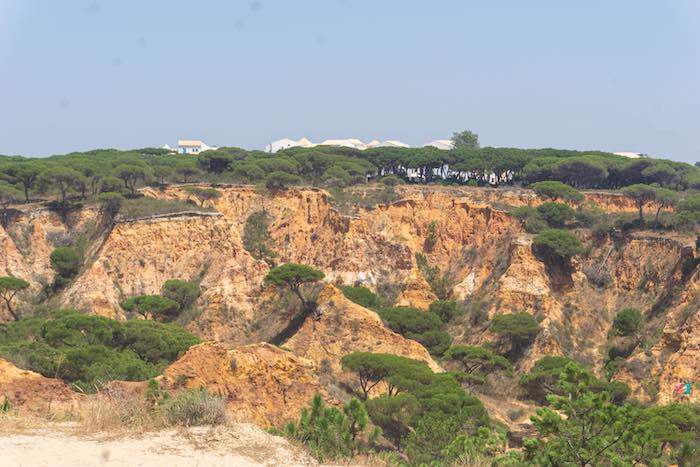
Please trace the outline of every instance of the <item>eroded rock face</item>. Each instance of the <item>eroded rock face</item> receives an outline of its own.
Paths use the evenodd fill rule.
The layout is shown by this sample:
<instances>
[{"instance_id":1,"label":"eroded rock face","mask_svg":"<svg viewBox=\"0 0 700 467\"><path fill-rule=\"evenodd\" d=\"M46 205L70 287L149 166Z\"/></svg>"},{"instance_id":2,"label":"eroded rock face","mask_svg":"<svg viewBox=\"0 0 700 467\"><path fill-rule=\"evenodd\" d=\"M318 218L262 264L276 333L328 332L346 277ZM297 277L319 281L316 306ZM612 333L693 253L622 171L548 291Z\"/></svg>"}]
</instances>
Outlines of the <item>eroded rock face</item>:
<instances>
[{"instance_id":1,"label":"eroded rock face","mask_svg":"<svg viewBox=\"0 0 700 467\"><path fill-rule=\"evenodd\" d=\"M64 414L76 410L82 397L73 391L60 379L47 378L35 372L20 369L6 360L0 358L0 399L7 397L11 408L46 415Z\"/></svg>"},{"instance_id":2,"label":"eroded rock face","mask_svg":"<svg viewBox=\"0 0 700 467\"><path fill-rule=\"evenodd\" d=\"M340 359L345 355L354 352L390 353L426 362L433 371L438 372L443 370L433 360L425 348L415 341L408 339L386 328L376 313L350 301L334 286L328 285L318 297L318 307L323 313L319 322L309 317L295 335L284 344L284 348L289 348L296 354L316 362L320 369L337 375L342 373Z\"/></svg>"},{"instance_id":3,"label":"eroded rock face","mask_svg":"<svg viewBox=\"0 0 700 467\"><path fill-rule=\"evenodd\" d=\"M184 389L204 387L211 393L226 397L228 413L237 421L253 422L261 426L281 426L284 422L297 418L302 408L307 406L316 393L321 393L325 400L333 401L320 384L316 372L316 365L311 361L269 344L255 344L228 350L218 343L204 343L190 348L182 357L167 368L159 379L163 388L174 393Z\"/></svg>"}]
</instances>

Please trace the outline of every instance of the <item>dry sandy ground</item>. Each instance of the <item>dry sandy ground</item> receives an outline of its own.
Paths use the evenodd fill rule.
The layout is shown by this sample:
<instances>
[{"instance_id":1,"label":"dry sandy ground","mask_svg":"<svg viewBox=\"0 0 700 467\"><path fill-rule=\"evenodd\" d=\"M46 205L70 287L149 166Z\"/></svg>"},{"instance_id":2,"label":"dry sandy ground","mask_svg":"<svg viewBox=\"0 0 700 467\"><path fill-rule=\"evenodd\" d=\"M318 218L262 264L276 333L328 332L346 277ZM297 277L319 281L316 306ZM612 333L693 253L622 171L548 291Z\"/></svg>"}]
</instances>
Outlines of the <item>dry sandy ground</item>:
<instances>
[{"instance_id":1,"label":"dry sandy ground","mask_svg":"<svg viewBox=\"0 0 700 467\"><path fill-rule=\"evenodd\" d=\"M89 466L122 467L149 466L187 467L202 466L301 466L317 464L311 457L282 438L273 436L250 424L234 424L215 428L205 427L176 430L168 430L144 434L106 437L105 435L79 436L72 434L71 430L58 427L7 432L0 431L0 464L4 467L37 467L41 466L62 467Z\"/></svg>"}]
</instances>

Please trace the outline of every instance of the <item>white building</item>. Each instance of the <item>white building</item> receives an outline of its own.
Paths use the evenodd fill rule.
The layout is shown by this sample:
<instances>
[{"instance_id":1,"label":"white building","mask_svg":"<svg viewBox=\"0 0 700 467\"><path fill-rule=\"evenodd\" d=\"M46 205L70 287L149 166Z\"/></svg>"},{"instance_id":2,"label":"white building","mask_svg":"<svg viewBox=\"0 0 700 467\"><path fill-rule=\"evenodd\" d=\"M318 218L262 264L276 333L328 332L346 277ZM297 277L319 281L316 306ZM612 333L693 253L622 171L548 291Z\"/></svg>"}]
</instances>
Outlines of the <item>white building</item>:
<instances>
[{"instance_id":1,"label":"white building","mask_svg":"<svg viewBox=\"0 0 700 467\"><path fill-rule=\"evenodd\" d=\"M211 147L206 144L202 141L198 140L178 140L178 153L185 154L196 155L204 151L208 150L212 150L219 149L216 147Z\"/></svg>"},{"instance_id":2,"label":"white building","mask_svg":"<svg viewBox=\"0 0 700 467\"><path fill-rule=\"evenodd\" d=\"M622 157L632 158L634 159L639 158L645 156L645 155L641 153L631 152L614 152L615 155L624 156Z\"/></svg>"},{"instance_id":3,"label":"white building","mask_svg":"<svg viewBox=\"0 0 700 467\"><path fill-rule=\"evenodd\" d=\"M387 140L383 141L373 140L369 143L365 143L360 140L355 138L337 139L327 139L319 143L314 143L306 138L295 140L287 138L283 138L272 142L265 147L265 151L272 153L293 147L303 147L308 148L318 146L331 146L348 147L363 150L368 148L381 147L410 147L409 145L397 140Z\"/></svg>"},{"instance_id":4,"label":"white building","mask_svg":"<svg viewBox=\"0 0 700 467\"><path fill-rule=\"evenodd\" d=\"M430 146L443 150L450 150L454 148L454 144L451 140L447 139L438 139L425 144L424 147L428 147Z\"/></svg>"}]
</instances>

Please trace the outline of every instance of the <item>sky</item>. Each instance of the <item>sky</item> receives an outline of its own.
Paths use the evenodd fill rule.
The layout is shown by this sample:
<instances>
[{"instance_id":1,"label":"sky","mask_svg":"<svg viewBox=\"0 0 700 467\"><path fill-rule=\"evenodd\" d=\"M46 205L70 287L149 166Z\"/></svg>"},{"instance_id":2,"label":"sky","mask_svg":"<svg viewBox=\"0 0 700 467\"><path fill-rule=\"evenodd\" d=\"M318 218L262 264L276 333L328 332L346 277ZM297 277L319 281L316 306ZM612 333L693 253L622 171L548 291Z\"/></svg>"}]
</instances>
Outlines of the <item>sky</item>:
<instances>
[{"instance_id":1,"label":"sky","mask_svg":"<svg viewBox=\"0 0 700 467\"><path fill-rule=\"evenodd\" d=\"M31 0L0 0L0 153L39 156L106 147L129 148L175 144L178 139L201 139L209 144L261 149L273 139L307 137L316 142L327 138L396 139L417 146L467 128L479 134L482 146L541 147L640 152L686 162L700 161L700 2L693 0L590 0L583 2L552 0L453 0L257 0L253 1Z\"/></svg>"}]
</instances>

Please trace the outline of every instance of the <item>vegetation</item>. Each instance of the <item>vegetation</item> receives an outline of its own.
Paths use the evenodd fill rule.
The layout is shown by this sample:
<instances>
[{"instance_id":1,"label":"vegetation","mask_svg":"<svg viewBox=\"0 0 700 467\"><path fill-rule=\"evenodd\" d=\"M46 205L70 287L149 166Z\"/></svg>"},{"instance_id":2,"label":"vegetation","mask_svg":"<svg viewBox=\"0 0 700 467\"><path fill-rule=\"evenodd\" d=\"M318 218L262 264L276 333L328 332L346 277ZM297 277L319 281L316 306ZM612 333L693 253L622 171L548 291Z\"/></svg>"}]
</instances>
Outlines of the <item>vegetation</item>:
<instances>
[{"instance_id":1,"label":"vegetation","mask_svg":"<svg viewBox=\"0 0 700 467\"><path fill-rule=\"evenodd\" d=\"M375 310L379 309L381 305L381 301L379 297L367 288L362 286L339 286L345 297L357 304L366 308Z\"/></svg>"},{"instance_id":2,"label":"vegetation","mask_svg":"<svg viewBox=\"0 0 700 467\"><path fill-rule=\"evenodd\" d=\"M455 132L452 137L451 140L455 148L460 149L479 149L480 145L479 144L478 135L474 132L467 130L459 132Z\"/></svg>"},{"instance_id":3,"label":"vegetation","mask_svg":"<svg viewBox=\"0 0 700 467\"><path fill-rule=\"evenodd\" d=\"M396 307L394 308L384 308L379 310L379 314L387 327L396 332L408 338L421 342L432 355L441 356L449 347L452 339L445 329L445 324L437 314L431 312L409 307Z\"/></svg>"},{"instance_id":4,"label":"vegetation","mask_svg":"<svg viewBox=\"0 0 700 467\"><path fill-rule=\"evenodd\" d=\"M316 282L324 278L324 273L309 266L293 263L287 263L271 269L265 277L265 283L282 287L288 287L300 300L305 311L311 311L312 306L304 297L301 292L301 286L305 284ZM315 318L320 318L320 315Z\"/></svg>"},{"instance_id":5,"label":"vegetation","mask_svg":"<svg viewBox=\"0 0 700 467\"><path fill-rule=\"evenodd\" d=\"M551 201L562 200L578 202L583 200L583 196L579 191L564 183L557 181L544 181L540 182L532 183L531 187L539 196L550 199Z\"/></svg>"},{"instance_id":6,"label":"vegetation","mask_svg":"<svg viewBox=\"0 0 700 467\"><path fill-rule=\"evenodd\" d=\"M159 374L163 368L172 362L191 346L200 341L179 326L148 321L117 321L102 317L82 314L75 311L56 311L47 318L24 318L7 324L0 329L0 356L11 361L19 367L35 371L45 376L61 378L84 391L92 392L106 382L114 380L139 381L146 380Z\"/></svg>"},{"instance_id":7,"label":"vegetation","mask_svg":"<svg viewBox=\"0 0 700 467\"><path fill-rule=\"evenodd\" d=\"M121 303L122 308L127 311L132 311L137 313L145 319L154 319L165 322L174 320L180 310L180 305L177 301L158 295L139 295L128 299Z\"/></svg>"},{"instance_id":8,"label":"vegetation","mask_svg":"<svg viewBox=\"0 0 700 467\"><path fill-rule=\"evenodd\" d=\"M435 294L440 300L449 300L454 285L451 277L447 274L441 274L437 266L431 266L424 255L417 252L415 256L417 265L419 269Z\"/></svg>"},{"instance_id":9,"label":"vegetation","mask_svg":"<svg viewBox=\"0 0 700 467\"><path fill-rule=\"evenodd\" d=\"M16 310L12 306L12 301L16 295L18 293L28 288L30 284L22 279L11 276L0 277L0 298L2 298L5 303L7 310L14 320L19 320L19 315Z\"/></svg>"},{"instance_id":10,"label":"vegetation","mask_svg":"<svg viewBox=\"0 0 700 467\"><path fill-rule=\"evenodd\" d=\"M452 300L438 300L431 303L428 311L437 315L444 323L448 323L454 319L454 318L463 314L464 310L460 307L456 301Z\"/></svg>"},{"instance_id":11,"label":"vegetation","mask_svg":"<svg viewBox=\"0 0 700 467\"><path fill-rule=\"evenodd\" d=\"M244 248L256 259L265 261L269 264L273 264L274 259L277 255L274 249L274 243L269 232L270 216L265 211L261 211L250 214L244 226L243 239Z\"/></svg>"},{"instance_id":12,"label":"vegetation","mask_svg":"<svg viewBox=\"0 0 700 467\"><path fill-rule=\"evenodd\" d=\"M285 428L285 434L289 437L303 443L312 454L320 461L351 457L360 451L364 445L370 444L378 435L378 431L368 429L368 417L364 406L355 399L343 405L342 411L326 405L320 395L317 394L310 403L310 407L303 409L298 422L289 422Z\"/></svg>"},{"instance_id":13,"label":"vegetation","mask_svg":"<svg viewBox=\"0 0 700 467\"><path fill-rule=\"evenodd\" d=\"M458 345L453 345L444 356L448 359L458 363L466 374L480 374L489 373L498 370L504 370L510 373L512 372L512 366L508 360L502 356L496 354L492 351L486 348L478 346Z\"/></svg>"},{"instance_id":14,"label":"vegetation","mask_svg":"<svg viewBox=\"0 0 700 467\"><path fill-rule=\"evenodd\" d=\"M639 224L644 226L643 208L645 205L655 200L656 196L656 190L654 187L644 184L636 184L624 187L620 190L624 195L632 199L639 211Z\"/></svg>"},{"instance_id":15,"label":"vegetation","mask_svg":"<svg viewBox=\"0 0 700 467\"><path fill-rule=\"evenodd\" d=\"M534 317L526 313L516 313L512 314L505 314L497 315L493 318L490 330L506 339L509 343L511 347L511 355L516 356L520 354L525 347L532 343L539 331L539 325Z\"/></svg>"},{"instance_id":16,"label":"vegetation","mask_svg":"<svg viewBox=\"0 0 700 467\"><path fill-rule=\"evenodd\" d=\"M172 398L168 398L163 401L161 407L165 414L167 421L172 425L190 426L209 425L219 425L225 423L227 417L225 403L225 398L209 394L206 388L196 388L187 390Z\"/></svg>"},{"instance_id":17,"label":"vegetation","mask_svg":"<svg viewBox=\"0 0 700 467\"><path fill-rule=\"evenodd\" d=\"M643 323L643 317L641 313L638 309L628 308L629 309L624 309L617 313L613 321L613 328L616 334L623 336L629 336L634 334L639 331Z\"/></svg>"},{"instance_id":18,"label":"vegetation","mask_svg":"<svg viewBox=\"0 0 700 467\"><path fill-rule=\"evenodd\" d=\"M181 312L190 308L198 298L200 293L200 288L198 283L176 279L169 279L164 284L161 293L164 298L169 299L177 303L179 312Z\"/></svg>"}]
</instances>

